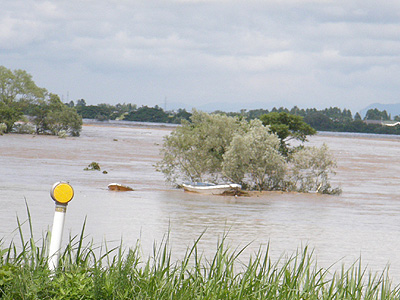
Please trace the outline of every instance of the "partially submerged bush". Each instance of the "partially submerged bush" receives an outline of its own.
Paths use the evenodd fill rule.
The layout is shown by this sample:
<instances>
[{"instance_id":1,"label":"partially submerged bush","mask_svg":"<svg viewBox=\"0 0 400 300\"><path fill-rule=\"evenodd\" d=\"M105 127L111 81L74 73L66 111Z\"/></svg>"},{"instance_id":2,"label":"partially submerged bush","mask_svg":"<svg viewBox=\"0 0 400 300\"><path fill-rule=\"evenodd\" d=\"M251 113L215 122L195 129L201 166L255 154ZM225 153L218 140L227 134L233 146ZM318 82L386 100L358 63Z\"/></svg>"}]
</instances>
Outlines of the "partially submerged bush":
<instances>
[{"instance_id":1,"label":"partially submerged bush","mask_svg":"<svg viewBox=\"0 0 400 300\"><path fill-rule=\"evenodd\" d=\"M13 132L21 134L33 134L35 133L35 129L33 125L28 123L15 123L12 132Z\"/></svg>"},{"instance_id":2,"label":"partially submerged bush","mask_svg":"<svg viewBox=\"0 0 400 300\"><path fill-rule=\"evenodd\" d=\"M163 158L157 165L157 170L163 172L167 181L177 186L183 181L210 181L216 183L226 181L241 183L243 187L262 190L277 190L306 192L311 191L330 193L336 193L341 190L331 188L329 181L330 175L334 175L335 161L325 144L319 148L302 146L289 149L287 143L282 151L282 139L270 131L270 126L264 126L260 120L244 121L236 117L230 117L223 115L210 115L205 113L194 111L192 117L192 122L184 122L169 135L165 138L161 153ZM299 141L306 141L305 136Z\"/></svg>"},{"instance_id":3,"label":"partially submerged bush","mask_svg":"<svg viewBox=\"0 0 400 300\"><path fill-rule=\"evenodd\" d=\"M67 131L63 130L60 130L58 133L58 137L61 138L66 138L67 136Z\"/></svg>"},{"instance_id":4,"label":"partially submerged bush","mask_svg":"<svg viewBox=\"0 0 400 300\"><path fill-rule=\"evenodd\" d=\"M280 189L286 169L285 163L285 159L279 151L280 145L280 141L276 135L269 132L268 128L263 126L259 120L255 120L250 123L248 131L243 134L235 134L226 152L223 157L222 170L223 174L232 181L246 184L248 186L252 186L260 190L269 190Z\"/></svg>"},{"instance_id":5,"label":"partially submerged bush","mask_svg":"<svg viewBox=\"0 0 400 300\"><path fill-rule=\"evenodd\" d=\"M39 100L34 110L33 122L36 127L36 131L38 134L42 133L46 134L59 135L60 132L63 131L72 136L79 136L82 126L82 120L81 116L77 113L75 109L67 106L62 102L58 96L54 94L50 94L48 98L40 101Z\"/></svg>"},{"instance_id":6,"label":"partially submerged bush","mask_svg":"<svg viewBox=\"0 0 400 300\"><path fill-rule=\"evenodd\" d=\"M4 134L6 132L7 128L6 124L2 123L0 123L0 135Z\"/></svg>"},{"instance_id":7,"label":"partially submerged bush","mask_svg":"<svg viewBox=\"0 0 400 300\"><path fill-rule=\"evenodd\" d=\"M90 163L86 168L83 169L86 171L92 171L97 170L95 171L100 171L101 169L100 165L96 162L94 162Z\"/></svg>"},{"instance_id":8,"label":"partially submerged bush","mask_svg":"<svg viewBox=\"0 0 400 300\"><path fill-rule=\"evenodd\" d=\"M333 189L329 183L330 175L335 175L336 161L325 143L320 147L305 147L300 149L292 154L289 161L288 185L289 189L302 192L313 191L328 194L336 194L340 192L340 189Z\"/></svg>"},{"instance_id":9,"label":"partially submerged bush","mask_svg":"<svg viewBox=\"0 0 400 300\"><path fill-rule=\"evenodd\" d=\"M157 169L165 174L167 182L178 185L178 181L209 181L215 182L221 179L221 173L223 160L223 156L232 140L234 134L241 131L247 123L235 118L229 117L222 115L212 115L195 110L191 118L192 122L183 121L182 126L177 127L169 136L165 137L163 147L161 151L163 158L157 165Z\"/></svg>"}]
</instances>

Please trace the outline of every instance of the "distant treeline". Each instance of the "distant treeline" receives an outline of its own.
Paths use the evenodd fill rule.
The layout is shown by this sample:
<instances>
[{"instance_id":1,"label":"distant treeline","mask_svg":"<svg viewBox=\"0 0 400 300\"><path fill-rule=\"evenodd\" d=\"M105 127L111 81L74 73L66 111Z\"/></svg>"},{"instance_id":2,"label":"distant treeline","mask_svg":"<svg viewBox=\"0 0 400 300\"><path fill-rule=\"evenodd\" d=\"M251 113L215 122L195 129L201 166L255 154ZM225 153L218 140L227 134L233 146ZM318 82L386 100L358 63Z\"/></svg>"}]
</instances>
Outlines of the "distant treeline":
<instances>
[{"instance_id":1,"label":"distant treeline","mask_svg":"<svg viewBox=\"0 0 400 300\"><path fill-rule=\"evenodd\" d=\"M310 109L301 109L296 106L289 110L289 109L281 107L280 109L274 108L270 111L261 109L243 112L247 119L258 118L262 115L271 112L286 112L295 115L303 116L305 122L318 131L349 132L367 133L386 134L400 134L400 125L388 126L382 125L387 121L391 121L392 119L390 115L385 111L380 111L377 109L372 109L368 110L363 120L359 113L357 113L353 116L350 110L333 107L327 108L322 110L318 110L314 108ZM395 116L393 120L395 121L400 121L400 116Z\"/></svg>"},{"instance_id":2,"label":"distant treeline","mask_svg":"<svg viewBox=\"0 0 400 300\"><path fill-rule=\"evenodd\" d=\"M229 116L238 116L247 120L255 119L265 114L272 112L285 112L303 117L305 122L314 128L319 131L350 132L388 134L400 134L400 125L392 126L387 126L383 125L384 121L391 121L393 117L384 110L372 109L368 110L364 118L357 112L354 116L349 109L341 109L337 107L332 107L320 110L314 108L308 109L301 109L295 106L291 109L283 108L264 109L246 110L244 109L239 112L230 112L216 111L213 113L225 114ZM120 104L112 105L108 104L88 105L82 98L75 103L72 101L66 104L75 108L78 113L85 119L94 119L102 121L111 120L120 120L146 122L167 123L180 124L182 120L189 120L192 114L184 109L179 109L176 111L165 111L159 106L152 107L144 106L139 107L135 104ZM393 121L400 121L400 116L394 116ZM377 122L370 122L373 120Z\"/></svg>"},{"instance_id":3,"label":"distant treeline","mask_svg":"<svg viewBox=\"0 0 400 300\"><path fill-rule=\"evenodd\" d=\"M169 123L176 124L180 124L183 118L189 121L191 114L184 109L180 109L176 111L165 111L158 106L152 107L145 106L139 107L135 104L119 104L113 105L107 104L87 105L84 99L76 101L76 104L72 101L66 104L71 107L75 107L76 111L81 115L83 119L95 119L100 121L115 120L120 120L142 122Z\"/></svg>"},{"instance_id":4,"label":"distant treeline","mask_svg":"<svg viewBox=\"0 0 400 300\"><path fill-rule=\"evenodd\" d=\"M23 70L12 70L0 65L0 134L12 132L27 133L79 136L82 124L82 118L104 121L109 120L120 120L146 122L181 124L183 120L190 120L192 113L182 109L175 111L167 111L158 106L152 107L144 106L138 107L134 104L119 104L113 105L107 104L87 105L84 99L63 103L58 95L48 92L45 88L37 87L30 74ZM386 134L400 134L400 126L392 123L388 125L387 121L391 121L391 116L384 110L372 109L368 110L364 119L357 113L353 116L350 110L331 107L323 110L311 109L301 109L296 106L291 109L283 108L274 108L270 111L266 109L244 110L237 112L225 112L219 111L213 112L237 117L249 120L255 119L272 112L283 112L304 117L304 121L318 131L354 132ZM393 121L400 121L400 116L395 116Z\"/></svg>"}]
</instances>

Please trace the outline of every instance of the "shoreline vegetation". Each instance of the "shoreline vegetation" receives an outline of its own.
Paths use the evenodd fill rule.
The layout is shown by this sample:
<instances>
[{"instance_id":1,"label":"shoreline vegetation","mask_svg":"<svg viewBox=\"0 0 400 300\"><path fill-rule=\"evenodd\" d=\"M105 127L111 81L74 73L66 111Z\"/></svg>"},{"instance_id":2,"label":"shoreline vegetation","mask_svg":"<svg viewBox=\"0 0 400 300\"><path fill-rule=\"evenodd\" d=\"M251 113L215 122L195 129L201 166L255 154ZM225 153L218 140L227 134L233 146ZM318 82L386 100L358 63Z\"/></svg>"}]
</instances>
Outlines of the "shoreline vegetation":
<instances>
[{"instance_id":1,"label":"shoreline vegetation","mask_svg":"<svg viewBox=\"0 0 400 300\"><path fill-rule=\"evenodd\" d=\"M158 244L154 242L153 253L147 257L142 254L139 240L135 247L125 250L122 245L109 250L106 243L99 245L86 241L85 229L86 219L80 234L70 238L61 251L58 267L53 274L48 267L48 247L50 236L49 232L39 240L32 235L32 223L29 216L27 222L21 223L17 218L20 246L13 241L6 247L0 242L0 299L191 299L339 299L400 299L400 286L391 282L388 267L381 272L373 273L363 266L360 258L348 267L334 263L328 268L319 268L312 251L307 246L290 255L283 253L280 259L271 260L269 244L265 250L260 249L243 262L241 257L247 246L232 250L227 241L228 233L221 236L212 257L204 257L199 246L203 233L189 247L182 258L173 261L168 235ZM29 225L30 235L27 240L23 235L23 225Z\"/></svg>"},{"instance_id":2,"label":"shoreline vegetation","mask_svg":"<svg viewBox=\"0 0 400 300\"><path fill-rule=\"evenodd\" d=\"M191 119L193 112L189 112L185 109L169 110L164 110L157 105L150 107L146 105L139 107L135 104L129 103L119 103L115 105L103 103L96 105L87 105L84 99L63 103L58 95L48 92L45 88L37 87L30 74L23 70L11 70L3 66L0 66L0 117L0 135L8 132L46 134L57 135L61 137L72 136L79 136L82 125L82 119L89 119L101 121L116 120L171 124L180 124ZM248 121L258 119L274 113L284 113L302 118L306 124L318 131L370 133L400 135L400 116L392 116L385 111L381 111L376 108L368 110L364 118L357 112L354 116L349 109L344 108L332 107L319 110L315 108L300 108L296 106L290 109L282 107L269 109L262 108L250 110L243 109L238 112L215 111L210 113L235 117Z\"/></svg>"},{"instance_id":3,"label":"shoreline vegetation","mask_svg":"<svg viewBox=\"0 0 400 300\"><path fill-rule=\"evenodd\" d=\"M264 108L249 110L243 109L239 112L218 111L210 112L210 114L220 114L244 119L248 121L259 118L263 115L271 113L279 113L283 112L302 117L305 123L306 123L318 131L337 132L387 134L400 135L400 116L393 117L384 110L373 109L369 109L363 119L359 113L354 114L349 110L336 107L331 107L319 110L315 108L309 108L305 109L295 106L290 109L282 107L277 108L275 107L270 110ZM165 110L158 106L151 107L145 106L138 107L134 104L119 104L113 105L109 104L87 105L82 98L75 103L71 101L68 105L76 109L83 119L88 119L102 121L122 120L126 121L171 124L181 124L182 120L190 120L192 113L184 109L170 110Z\"/></svg>"}]
</instances>

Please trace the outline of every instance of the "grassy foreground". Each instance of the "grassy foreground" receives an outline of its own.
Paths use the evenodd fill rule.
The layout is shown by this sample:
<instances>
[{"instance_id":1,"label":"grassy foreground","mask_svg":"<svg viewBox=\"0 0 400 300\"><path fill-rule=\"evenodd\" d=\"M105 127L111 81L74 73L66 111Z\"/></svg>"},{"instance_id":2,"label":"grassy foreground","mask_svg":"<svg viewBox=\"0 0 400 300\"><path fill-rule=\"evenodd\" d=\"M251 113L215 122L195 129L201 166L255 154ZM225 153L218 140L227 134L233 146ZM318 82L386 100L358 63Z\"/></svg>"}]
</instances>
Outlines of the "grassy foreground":
<instances>
[{"instance_id":1,"label":"grassy foreground","mask_svg":"<svg viewBox=\"0 0 400 300\"><path fill-rule=\"evenodd\" d=\"M202 256L198 248L198 243L202 236L189 248L181 260L171 262L171 253L167 239L158 246L154 246L153 254L146 258L141 257L139 246L125 251L122 246L109 250L106 245L97 248L91 243L84 244L84 225L80 235L70 239L60 258L59 268L52 275L47 266L48 236L35 241L32 235L32 225L28 219L31 235L28 241L24 239L19 221L19 234L22 246L18 246L13 242L6 247L0 246L0 299L286 299L400 299L400 286L393 287L388 277L387 270L375 275L366 272L359 260L349 268L342 267L341 271L332 274L329 270L318 268L312 253L307 247L290 257L273 262L270 257L268 249L255 253L244 265L239 258L244 249L232 251L225 244L225 237L219 242L214 256L209 259Z\"/></svg>"}]
</instances>

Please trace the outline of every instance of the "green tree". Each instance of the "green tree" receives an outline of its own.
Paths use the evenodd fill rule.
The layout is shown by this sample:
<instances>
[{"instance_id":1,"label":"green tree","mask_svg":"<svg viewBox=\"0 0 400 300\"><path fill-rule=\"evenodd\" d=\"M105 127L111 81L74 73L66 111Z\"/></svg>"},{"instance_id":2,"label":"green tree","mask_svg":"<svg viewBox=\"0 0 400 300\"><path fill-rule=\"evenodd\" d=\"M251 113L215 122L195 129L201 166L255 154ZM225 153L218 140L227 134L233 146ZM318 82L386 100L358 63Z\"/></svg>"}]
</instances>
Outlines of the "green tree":
<instances>
[{"instance_id":1,"label":"green tree","mask_svg":"<svg viewBox=\"0 0 400 300\"><path fill-rule=\"evenodd\" d=\"M77 103L76 106L79 107L86 106L87 105L85 100L83 99L79 99L78 101L77 99Z\"/></svg>"},{"instance_id":2,"label":"green tree","mask_svg":"<svg viewBox=\"0 0 400 300\"><path fill-rule=\"evenodd\" d=\"M374 108L376 109L370 109L368 110L364 119L367 120L390 120L390 116L388 114L386 110L382 111L378 110L380 109Z\"/></svg>"},{"instance_id":3,"label":"green tree","mask_svg":"<svg viewBox=\"0 0 400 300\"><path fill-rule=\"evenodd\" d=\"M329 131L334 129L335 127L335 123L327 116L321 112L317 111L316 112L312 112L308 114L304 117L304 121L312 127L320 131Z\"/></svg>"},{"instance_id":4,"label":"green tree","mask_svg":"<svg viewBox=\"0 0 400 300\"><path fill-rule=\"evenodd\" d=\"M296 106L294 106L290 111L291 114L296 115L303 116L303 118L306 114L305 110L303 109L301 109Z\"/></svg>"},{"instance_id":5,"label":"green tree","mask_svg":"<svg viewBox=\"0 0 400 300\"><path fill-rule=\"evenodd\" d=\"M148 122L167 123L168 121L168 114L161 108L156 105L157 106L153 107L143 106L134 111L132 111L125 115L124 120L131 121L144 122Z\"/></svg>"},{"instance_id":6,"label":"green tree","mask_svg":"<svg viewBox=\"0 0 400 300\"><path fill-rule=\"evenodd\" d=\"M21 109L20 109L16 103L12 103L8 105L2 102L0 102L0 124L4 124L5 128L4 132L7 133L11 131L15 123L16 122L21 118L23 114Z\"/></svg>"},{"instance_id":7,"label":"green tree","mask_svg":"<svg viewBox=\"0 0 400 300\"><path fill-rule=\"evenodd\" d=\"M3 66L0 66L0 123L6 124L6 132L10 132L16 122L20 119L23 114L23 110L33 102L44 98L47 93L46 89L37 87L32 78L32 76L23 70L10 70Z\"/></svg>"},{"instance_id":8,"label":"green tree","mask_svg":"<svg viewBox=\"0 0 400 300\"><path fill-rule=\"evenodd\" d=\"M194 111L190 122L185 121L164 139L164 143L161 149L162 159L157 165L157 170L163 172L168 182L177 184L181 181L209 181L217 183L228 180L238 183L242 183L245 187L263 190L295 190L300 189L305 191L318 185L320 190L328 191L329 184L328 177L334 165L329 163L330 155L325 147L322 151L318 151L313 148L299 151L299 149L286 158L280 151L281 142L278 136L270 131L269 127L262 124L261 120L256 119L248 122L242 118L216 114L210 114ZM294 169L287 174L288 167ZM302 173L309 172L307 176Z\"/></svg>"},{"instance_id":9,"label":"green tree","mask_svg":"<svg viewBox=\"0 0 400 300\"><path fill-rule=\"evenodd\" d=\"M341 189L332 189L330 183L330 176L335 174L336 161L325 143L320 147L306 147L293 153L290 159L291 170L291 174L288 185L290 189L302 192L313 191L332 194L333 193L339 193Z\"/></svg>"},{"instance_id":10,"label":"green tree","mask_svg":"<svg viewBox=\"0 0 400 300\"><path fill-rule=\"evenodd\" d=\"M280 188L285 174L286 166L285 159L279 151L280 144L280 140L275 134L271 134L268 128L262 125L260 120L251 120L249 130L243 134L241 133L236 133L228 149L224 155L223 168L224 175L234 182L239 182L248 186L252 186L260 190L274 190ZM246 177L251 180L244 183Z\"/></svg>"},{"instance_id":11,"label":"green tree","mask_svg":"<svg viewBox=\"0 0 400 300\"><path fill-rule=\"evenodd\" d=\"M270 112L266 109L254 109L256 110L251 110L247 112L244 112L245 115L247 120L250 120L258 118L263 115L266 114L267 114Z\"/></svg>"},{"instance_id":12,"label":"green tree","mask_svg":"<svg viewBox=\"0 0 400 300\"><path fill-rule=\"evenodd\" d=\"M361 116L359 112L357 112L354 117L355 122L357 120L362 120Z\"/></svg>"},{"instance_id":13,"label":"green tree","mask_svg":"<svg viewBox=\"0 0 400 300\"><path fill-rule=\"evenodd\" d=\"M168 136L164 140L163 148L161 149L162 159L157 165L158 170L164 173L168 182L177 184L178 180L203 181L212 181L217 182L220 177L222 168L223 157L235 133L239 130L243 123L236 118L220 115L211 115L203 112L193 111L190 122L183 120L182 125L178 127Z\"/></svg>"},{"instance_id":14,"label":"green tree","mask_svg":"<svg viewBox=\"0 0 400 300\"><path fill-rule=\"evenodd\" d=\"M290 114L284 111L280 112L273 112L261 116L260 119L265 126L268 125L271 131L279 137L280 141L280 150L283 155L287 156L289 151L289 140L295 139L304 142L307 140L307 136L315 134L317 132L311 126L304 122L303 118L300 116Z\"/></svg>"},{"instance_id":15,"label":"green tree","mask_svg":"<svg viewBox=\"0 0 400 300\"><path fill-rule=\"evenodd\" d=\"M103 105L76 105L76 109L78 113L83 117L81 118L92 119L96 119L102 121L110 119L110 115L113 109L109 109L107 106Z\"/></svg>"},{"instance_id":16,"label":"green tree","mask_svg":"<svg viewBox=\"0 0 400 300\"><path fill-rule=\"evenodd\" d=\"M182 122L182 120L190 120L190 117L193 115L189 112L188 112L184 109L177 109L179 110L175 113L173 113L172 120L173 123L177 124L181 124Z\"/></svg>"},{"instance_id":17,"label":"green tree","mask_svg":"<svg viewBox=\"0 0 400 300\"><path fill-rule=\"evenodd\" d=\"M77 113L75 109L66 105L62 103L58 95L50 94L48 99L42 100L37 103L34 111L34 115L33 122L36 127L36 132L39 134L48 132L54 135L58 135L62 130L69 134L73 136L79 136L81 130L82 124L82 120L81 116Z\"/></svg>"},{"instance_id":18,"label":"green tree","mask_svg":"<svg viewBox=\"0 0 400 300\"><path fill-rule=\"evenodd\" d=\"M334 122L343 123L352 121L352 115L350 110L344 109L343 112L340 108L336 107L331 107L323 110L320 112L322 113L328 117Z\"/></svg>"}]
</instances>

